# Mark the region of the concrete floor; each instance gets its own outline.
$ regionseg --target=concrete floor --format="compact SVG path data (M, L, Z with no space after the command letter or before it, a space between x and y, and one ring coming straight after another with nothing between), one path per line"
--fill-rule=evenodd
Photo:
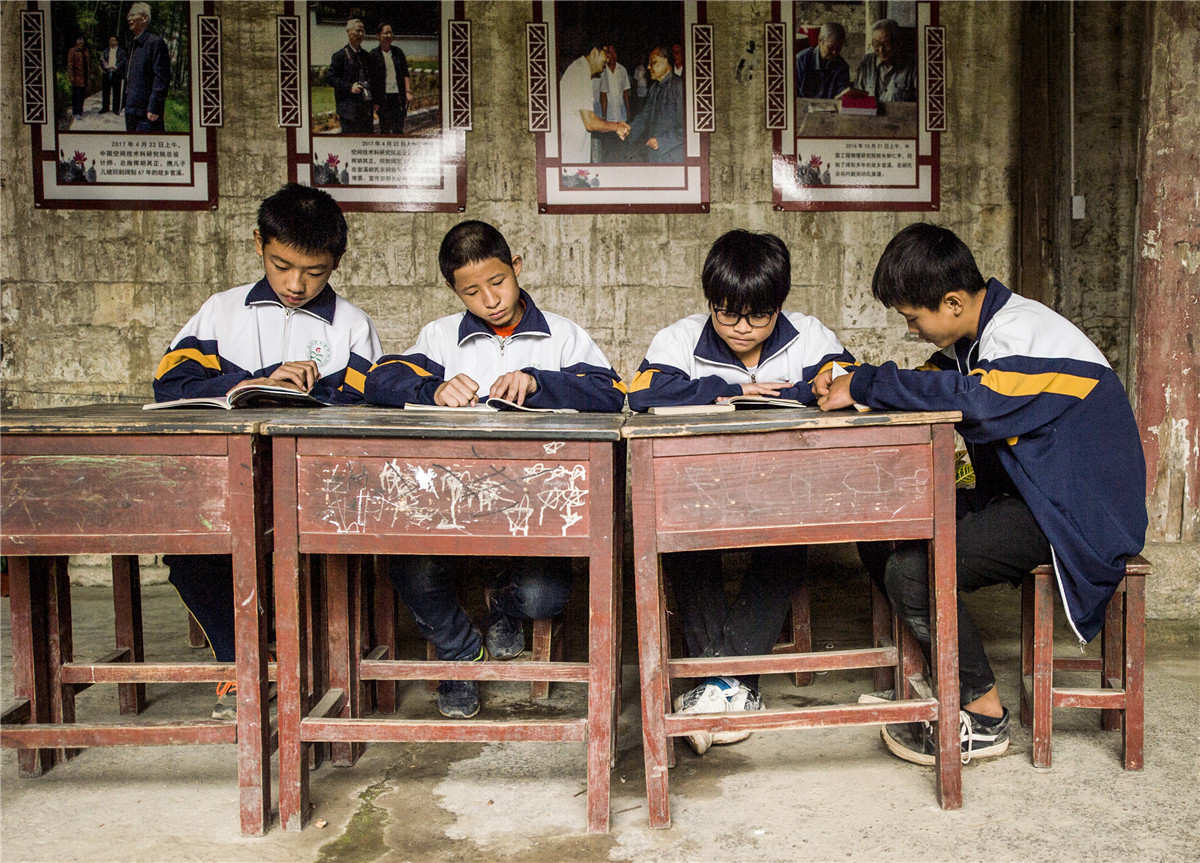
M242 838L238 832L234 747L97 748L33 781L17 778L15 751L6 748L0 760L0 858L8 861L320 861L673 861L1196 860L1200 846L1200 655L1198 622L1151 621L1148 638L1146 768L1129 774L1121 768L1119 734L1101 732L1092 711L1056 712L1053 768L1036 771L1029 762L1030 733L1014 722L1009 752L963 768L964 808L943 812L935 801L932 771L890 757L873 727L764 733L697 758L682 742L671 777L673 828L650 831L646 822L632 606L626 605L625 697L612 790L612 830L605 837L585 834L585 748L579 744L374 744L352 769L321 767L312 777L313 822L300 833L285 834L276 824L264 838ZM838 648L861 645L868 626L865 584L838 555L816 558L815 640ZM968 598L993 658L1005 703L1015 708L1019 667L1019 595L1001 587ZM143 589L147 654L164 660L189 658L183 609L170 587L158 584ZM104 588L74 588L76 656L85 659L111 650L111 595ZM867 673L818 676L814 686L796 690L785 677L763 678L768 707L848 700L871 687ZM557 684L548 705L529 705L524 686L485 684L484 716L523 712L582 715L582 688ZM213 701L209 685L149 686L146 719L206 715ZM117 715L114 687L93 687L79 697L78 716L111 722ZM12 699L8 600L4 600L0 698ZM432 696L419 683L404 689L405 710L433 716Z

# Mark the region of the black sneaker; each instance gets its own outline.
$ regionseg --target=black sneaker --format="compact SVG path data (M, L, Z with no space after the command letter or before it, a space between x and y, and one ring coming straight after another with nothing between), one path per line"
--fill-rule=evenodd
M493 593L488 595L488 625L485 637L486 650L495 660L508 660L516 657L526 648L522 622L507 615L497 607L496 595Z
M975 759L997 756L1007 750L1009 743L1008 729L1009 713L1005 707L1001 718L986 717L961 709L959 719L962 763L966 764ZM888 749L897 756L913 763L929 766L935 764L936 742L931 724L927 722L888 724L881 729L881 736Z
M439 682L437 701L439 711L444 717L468 719L477 715L480 709L480 704L478 694L478 681L443 681Z

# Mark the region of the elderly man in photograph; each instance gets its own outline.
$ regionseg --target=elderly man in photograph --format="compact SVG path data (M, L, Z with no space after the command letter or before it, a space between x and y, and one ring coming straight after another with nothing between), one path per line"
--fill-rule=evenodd
M68 79L72 89L72 114L75 119L80 119L83 114L86 95L90 59L90 55L83 36L78 36L75 45L68 51Z
M163 118L170 76L170 59L167 46L160 36L150 31L151 10L146 2L134 2L127 15L129 28L134 37L129 57L126 81L125 112L126 130L132 132L165 132Z
M882 19L872 26L872 52L865 55L859 63L856 72L855 89L876 98L879 102L916 102L917 80L917 70L915 59L910 56L902 56L899 41L899 26L893 19Z
M370 88L371 68L369 54L361 47L365 36L365 28L361 19L353 18L346 23L347 44L332 55L326 78L334 89L341 134L370 135L373 131L373 100Z
M381 135L403 135L408 105L412 98L412 83L405 53L394 42L394 27L388 23L383 23L378 31L379 46L371 50L371 90L374 101L378 108Z
M683 163L685 152L683 77L675 74L669 48L664 45L652 49L649 58L649 72L653 81L644 107L631 125L629 140L632 160L636 162L665 163Z
M820 29L817 45L805 49L797 53L795 59L796 81L796 96L802 98L835 98L850 87L850 74L849 65L840 55L846 41L846 31L842 24L835 22L826 22Z

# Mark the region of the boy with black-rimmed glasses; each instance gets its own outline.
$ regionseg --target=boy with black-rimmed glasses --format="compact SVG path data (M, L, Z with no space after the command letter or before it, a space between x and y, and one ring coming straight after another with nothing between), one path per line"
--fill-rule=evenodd
M790 291L790 255L784 242L772 234L733 230L720 237L709 250L701 277L709 314L693 314L665 328L654 337L629 391L629 405L636 412L659 406L712 404L739 395L773 396L813 405L816 399L810 381L833 366L853 365L855 360L830 330L814 317L781 309ZM754 548L751 563L733 604L726 599L719 551L682 552L663 556L664 575L673 588L686 650L690 656L734 656L767 654L780 635L794 585L803 576L808 552L804 546ZM763 709L756 676L710 678L675 700L675 710L684 713L714 713ZM686 738L699 755L713 744L735 743L749 736L749 732L693 732Z

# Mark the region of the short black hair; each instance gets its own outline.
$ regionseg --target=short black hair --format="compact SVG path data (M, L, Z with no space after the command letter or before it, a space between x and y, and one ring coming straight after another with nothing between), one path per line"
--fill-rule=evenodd
M901 230L887 245L875 270L872 282L872 295L887 307L902 305L937 310L946 294L955 290L963 290L972 295L984 290L986 285L970 250L953 232L946 228L928 223L915 223Z
M274 240L307 253L330 252L336 260L346 252L348 231L344 216L337 202L327 193L319 189L295 183L288 183L262 202L258 210L257 224L262 243Z
M769 233L756 233L738 229L727 232L715 241L706 258L702 273L702 281L705 299L713 308L725 308L736 313L766 314L780 310L790 291L790 253L781 238Z
M441 272L447 282L454 285L454 272L463 266L495 258L508 265L514 260L508 244L498 229L488 223L478 220L469 220L460 223L449 230L442 241L439 251L438 260Z

